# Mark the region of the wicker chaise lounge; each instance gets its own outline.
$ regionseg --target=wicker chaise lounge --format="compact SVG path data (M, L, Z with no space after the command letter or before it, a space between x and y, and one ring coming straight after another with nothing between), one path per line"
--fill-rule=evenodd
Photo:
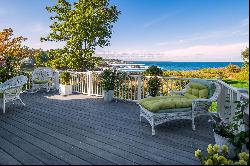
M195 117L209 113L208 109L211 106L212 102L216 101L221 90L220 86L215 82L198 79L191 79L189 83L188 83L183 91L171 91L171 96L163 96L146 98L139 101L140 111L140 122L143 116L150 124L152 128L152 135L155 135L155 126L159 125L166 122L177 119L188 119L192 120L192 129L195 130L195 126L194 121Z

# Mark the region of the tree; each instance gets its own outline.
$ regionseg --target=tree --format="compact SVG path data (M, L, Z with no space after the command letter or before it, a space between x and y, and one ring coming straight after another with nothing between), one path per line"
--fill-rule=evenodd
M162 69L157 66L152 65L152 66L149 67L144 73L145 75L152 76L161 76L163 73L163 71L161 70Z
M243 50L241 54L244 62L244 65L248 67L249 65L249 48L247 47L244 51Z
M116 6L110 6L109 0L79 0L72 4L64 0L58 0L56 6L46 7L48 12L54 14L49 18L54 22L50 27L51 31L47 37L41 39L41 41L46 41L67 42L63 49L52 50L53 53L56 53L56 57L61 60L55 60L60 62L60 66L64 67L66 66L69 68L77 70L83 70L89 67L87 62L92 61L92 55L94 54L96 46L102 47L110 45L110 40L112 33L113 24L118 20L118 15L121 13L118 11Z
M1 71L6 71L1 73L1 77L4 77L5 79L1 81L3 81L16 74L16 71L19 67L20 69L20 60L26 56L28 48L22 45L22 42L26 40L27 39L21 36L17 37L13 37L13 30L10 28L7 29L3 29L3 31L0 31L0 63ZM2 74L6 74L7 75L2 75Z

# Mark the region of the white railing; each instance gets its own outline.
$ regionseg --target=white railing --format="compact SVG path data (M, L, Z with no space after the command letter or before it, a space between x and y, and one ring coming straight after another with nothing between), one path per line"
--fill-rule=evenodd
M114 90L114 98L118 99L130 101L137 101L144 98L148 97L148 87L147 83L151 76L133 75L128 74L123 78L118 80ZM218 98L217 105L217 112L226 120L232 120L232 116L233 116L236 110L236 105L235 101L245 100L249 100L249 95L246 90L235 88L231 86L220 80L214 80L220 84L221 88L221 93ZM103 90L100 82L100 78L98 77L101 72L97 71L93 71L89 72L70 72L72 77L71 80L71 85L73 85L73 92L85 94L91 96L103 96ZM189 78L167 77L157 77L161 79L160 95L169 96L171 90L182 90L189 81ZM55 76L54 81L54 85L58 90L60 81L59 76L60 71L56 71L54 75ZM30 89L32 85L31 84L31 78L26 85L26 89ZM249 109L245 109L245 115L249 115ZM31 74L25 74L30 78Z
M118 82L118 83L115 87L115 92L114 94L115 98L120 99L132 101L136 101L145 98L149 95L148 92L148 87L147 83L150 78L150 76L145 77L141 75L127 75L124 79ZM185 78L167 77L157 77L161 79L160 95L169 96L170 94L170 90L182 90L189 81L189 80Z
M221 93L219 96L217 103L217 111L219 114L225 121L230 122L233 120L234 119L232 119L237 109L236 110L237 105L236 101L244 101L248 100L249 102L249 95L247 90L243 89L236 88L232 87L224 82L220 80L216 81L220 84L221 88ZM244 119L249 125L249 105L245 108L244 113ZM247 126L248 125L242 125L240 131L246 130Z
M94 95L95 96L102 96L103 92L102 87L100 83L100 78L99 80L98 75L101 73L99 72L70 72L72 77L71 78L71 84L73 87L73 92L85 94L90 96Z
M247 91L248 90L242 91L242 89L235 88L231 86L220 80L216 81L220 84L221 88L221 94L219 95L217 107L218 113L222 116L220 117L224 117L225 120L232 120L232 116L233 116L236 110L236 106L237 104L235 103L236 101L247 100L249 99L249 95ZM246 108L245 113L249 115L249 109L248 111Z

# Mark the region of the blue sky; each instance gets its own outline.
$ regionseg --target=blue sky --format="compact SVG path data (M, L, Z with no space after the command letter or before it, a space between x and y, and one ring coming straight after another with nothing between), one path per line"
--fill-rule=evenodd
M97 54L107 58L119 58L127 60L144 60L167 61L241 61L240 52L249 45L249 0L111 0L111 3L117 5L119 9L122 13L114 27L114 32L111 41L111 46L104 48L97 48ZM11 27L14 31L15 35L22 35L29 39L24 43L31 47L48 49L53 48L62 47L63 43L41 43L39 39L48 33L50 24L49 15L45 9L46 6L55 4L57 0L0 0L0 29Z

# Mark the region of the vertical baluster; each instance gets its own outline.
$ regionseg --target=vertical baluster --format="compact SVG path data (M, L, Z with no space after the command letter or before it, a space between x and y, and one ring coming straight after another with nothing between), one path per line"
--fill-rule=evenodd
M142 82L141 79L141 75L138 75L138 87L137 100L140 100L141 98L141 86Z
M167 96L169 96L169 79L166 79L166 88Z
M141 86L142 90L142 98L145 98L145 91L144 78L142 78L142 82Z

